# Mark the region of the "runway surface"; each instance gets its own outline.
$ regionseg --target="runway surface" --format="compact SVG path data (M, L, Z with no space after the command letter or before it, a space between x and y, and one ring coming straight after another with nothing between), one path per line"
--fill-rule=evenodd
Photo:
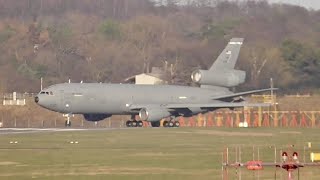
M102 131L117 130L130 129L128 128L100 128L92 129L94 128L89 129L77 128L0 128L0 135L17 134L37 133L54 132L62 132L79 131L98 131L96 130ZM134 128L129 128L132 129Z

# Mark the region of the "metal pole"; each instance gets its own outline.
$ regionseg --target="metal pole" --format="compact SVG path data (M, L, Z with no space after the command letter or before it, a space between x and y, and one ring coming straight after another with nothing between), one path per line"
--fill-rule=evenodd
M235 158L236 162L240 162L238 160L238 149L236 145L235 150Z
M226 151L227 155L226 156L226 161L228 165L229 163L229 159L228 155L229 153L229 149L227 147Z
M40 83L41 83L40 86L41 92L43 89L43 78L41 76Z
M275 145L274 147L274 163L278 162L277 161L277 149Z
M238 160L239 158L239 163L241 163L241 146L238 147L239 153L238 151L239 155ZM242 175L240 165L239 167L239 180L243 179L242 178Z
M228 174L227 170L228 166L227 157L228 148L224 148L226 149L223 149L222 158L222 174L221 172L222 176L222 180L228 180Z
M258 159L259 162L260 160L260 149L258 145L257 150L258 155L257 153ZM258 171L258 180L260 179L260 171Z
M254 151L255 147L253 146L252 152L253 158L253 160L255 160L255 156Z
M273 85L274 87L273 83L273 79L271 77L270 79L271 93L271 103L275 103L273 101L273 94L274 96L273 87L274 89Z
M305 145L304 147L304 152L303 157L304 155L303 159L304 157L304 164L306 162L305 157Z

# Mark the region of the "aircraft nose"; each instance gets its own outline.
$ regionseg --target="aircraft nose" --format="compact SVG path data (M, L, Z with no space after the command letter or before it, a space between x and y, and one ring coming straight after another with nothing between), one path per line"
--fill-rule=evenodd
M35 102L38 103L39 101L39 97L37 95L35 98Z

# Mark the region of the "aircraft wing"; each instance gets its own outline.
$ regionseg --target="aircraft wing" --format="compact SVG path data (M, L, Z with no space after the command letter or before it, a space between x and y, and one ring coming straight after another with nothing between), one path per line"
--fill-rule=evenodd
M190 108L199 108L203 109L218 108L229 108L246 107L265 107L270 106L270 104L262 103L247 103L239 102L241 103L223 102L219 102L215 103L199 104L169 104L163 107L165 107L169 109L173 109Z
M194 104L170 104L152 105L144 105L142 104L130 105L130 109L131 111L135 111L139 110L143 108L149 107L164 108L171 110L178 109L198 108L203 109L222 108L228 108L247 107L265 107L270 106L270 104L262 103L250 103L242 102L236 103L230 102L217 102L215 103Z
M265 89L255 90L243 92L230 94L221 95L212 97L212 99L217 100L221 100L233 98L246 95L253 94L261 92L263 92L277 90L277 88L267 88L269 89Z

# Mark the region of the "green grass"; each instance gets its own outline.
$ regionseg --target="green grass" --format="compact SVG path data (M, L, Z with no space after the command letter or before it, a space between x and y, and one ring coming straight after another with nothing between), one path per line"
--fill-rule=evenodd
M320 152L319 129L279 129L259 128L251 129L197 128L191 129L187 128L171 129L163 128L155 129L147 128L145 129L132 129L97 131L67 132L56 132L25 134L7 135L0 135L0 179L111 179L115 180L134 179L151 179L159 180L165 179L184 180L221 179L221 172L222 154L224 147L230 146L230 161L235 161L235 146L241 146L242 162L252 159L253 145L255 146L255 159L258 155L257 149L260 148L260 159L273 162L274 156L273 145L277 146L278 150L286 148L288 144L294 144L296 149L300 152L300 159L303 159L303 148L309 142L313 142L313 147L306 152ZM265 179L274 179L274 168L266 167L264 171L254 172L241 169L242 179ZM315 167L300 169L301 178L306 176L310 179L320 179L320 172ZM229 169L229 179L236 179L236 169ZM286 178L286 172L278 169L277 174L278 179ZM80 144L70 144L70 141L78 141ZM18 141L18 144L10 144L9 141ZM309 153L305 158L309 160Z

